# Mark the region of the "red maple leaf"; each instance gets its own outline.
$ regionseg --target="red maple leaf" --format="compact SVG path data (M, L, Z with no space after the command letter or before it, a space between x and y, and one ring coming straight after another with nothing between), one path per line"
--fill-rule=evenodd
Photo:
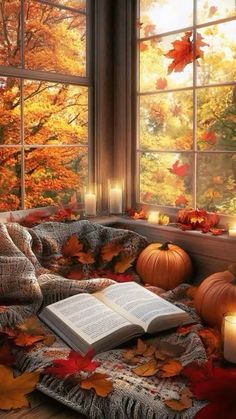
M156 89L158 89L162 90L166 88L168 83L166 79L167 78L158 78L156 82Z
M184 69L186 65L203 56L204 54L200 47L208 45L202 41L203 37L199 34L196 35L196 39L195 46L192 38L192 31L188 31L190 32L185 32L184 36L179 40L175 40L172 44L173 48L166 53L165 56L174 60L172 62L168 67L168 75L173 71L180 72Z
M195 419L224 419L222 418L233 419L236 417L236 401L235 397L236 391L236 368L223 368L219 366L214 366L209 361L202 366L199 366L199 364L195 363L190 364L182 370L182 374L190 380L190 386L191 390L196 397L201 400L208 400L210 403L202 408L195 417Z
M203 132L201 136L201 140L211 145L215 145L215 144L217 140L215 132L211 132L208 131L204 132Z
M53 361L53 366L45 368L44 373L46 374L53 375L60 378L63 378L68 375L73 375L78 373L82 371L91 372L95 370L100 364L98 361L91 361L95 353L93 349L90 350L83 356L76 352L71 350L67 359L58 359Z
M179 161L178 159L172 166L172 168L167 169L172 173L177 175L178 176L182 177L186 176L187 173L189 169L190 165L188 163L182 164L180 166Z

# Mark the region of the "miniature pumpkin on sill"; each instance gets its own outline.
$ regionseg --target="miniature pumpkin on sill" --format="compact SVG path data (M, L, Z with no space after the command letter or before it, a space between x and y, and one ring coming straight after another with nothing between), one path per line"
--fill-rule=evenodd
M208 277L202 282L197 290L194 300L196 310L201 318L207 325L221 328L223 317L226 312L236 311L236 264L232 264L226 271L214 273Z
M137 261L136 269L145 284L147 284L168 290L173 289L181 283L187 280L191 276L192 270L192 265L191 260L187 253L180 247L169 242L163 244L159 243L154 243L147 246L140 254Z

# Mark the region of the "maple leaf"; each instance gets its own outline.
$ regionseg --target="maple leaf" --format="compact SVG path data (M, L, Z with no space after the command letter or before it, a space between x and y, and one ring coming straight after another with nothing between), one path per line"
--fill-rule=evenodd
M16 377L13 376L13 371L9 368L0 364L0 409L7 410L25 407L29 405L28 401L25 396L27 394L33 391L35 387L39 380L40 372L26 372Z
M183 368L182 364L179 361L175 360L170 360L161 365L159 374L160 374L161 377L172 377L178 375L179 375Z
M206 131L201 134L201 140L211 145L215 145L217 140L215 132Z
M132 266L132 264L136 258L132 256L133 257L125 258L125 257L121 259L122 260L116 262L114 269L116 273L122 273L126 271L126 270Z
M65 243L62 248L62 255L68 257L77 256L79 252L83 249L83 244L80 243L76 235L75 234L71 236L70 236Z
M190 167L191 166L187 163L179 165L181 164L178 163L180 163L178 159L172 166L172 168L167 169L172 173L177 175L178 176L182 177L186 176L188 171Z
M108 377L107 374L99 373L95 373L91 375L86 379L80 382L80 386L82 389L86 389L88 390L93 388L98 396L102 397L106 397L113 389L113 385L111 381L107 380Z
M168 58L173 60L171 64L169 64L168 69L168 75L173 71L177 72L181 72L185 67L189 63L193 62L193 60L198 58L203 57L203 52L200 48L203 46L209 45L202 41L203 37L199 34L196 35L195 52L194 49L193 40L191 40L192 34L191 30L182 36L180 40L175 40L172 44L174 48L170 50L164 55Z
M188 202L187 198L183 195L179 195L176 199L175 201L175 205L178 206L184 205L185 207L188 203Z
M186 349L184 346L177 344L173 344L169 342L165 341L161 341L156 344L157 352L159 355L160 353L166 358L175 358L180 356L184 353Z
M221 353L222 341L221 335L219 331L209 328L204 328L200 330L199 329L198 333L205 347L208 358L214 356L214 357L218 357Z
M147 362L142 364L132 369L132 373L133 372L137 375L143 377L147 377L152 376L156 374L158 370L158 364L156 360L154 359L152 359Z
M79 252L77 255L77 257L80 263L85 264L92 264L96 261L95 260L92 254L84 252Z
M165 79L167 78L158 78L156 82L156 89L158 89L162 90L166 88L168 84L167 80Z
M131 217L136 220L141 219L145 219L143 220L147 219L147 214L145 210L145 209L142 208L139 212L135 212L133 216Z
M6 366L12 366L15 358L11 352L11 347L9 343L10 342L4 342L2 346L0 348L0 364L2 364Z
M61 359L53 360L53 366L45 368L44 372L45 374L54 375L60 378L64 378L68 375L73 375L78 373L82 371L91 372L95 370L100 364L98 361L92 361L94 354L94 350L90 350L83 356L76 352L71 350L67 359Z
M182 411L192 406L192 398L193 394L192 393L188 387L184 387L179 394L179 399L177 400L173 399L167 400L163 400L163 401L167 406L173 410L178 411Z
M37 335L30 335L27 333L21 332L15 337L14 342L17 346L24 347L26 347L31 346L37 342L44 340L45 336L43 335L35 336Z
M109 262L110 261L121 252L122 248L122 246L123 245L114 243L110 242L112 243L108 243L101 247L101 257L103 261L105 261Z

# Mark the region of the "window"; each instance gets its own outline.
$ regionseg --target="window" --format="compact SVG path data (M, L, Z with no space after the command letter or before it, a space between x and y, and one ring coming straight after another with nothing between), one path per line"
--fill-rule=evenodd
M139 0L139 6L137 28L138 36L138 90L137 96L138 112L138 139L137 143L138 189L138 202L173 207L183 207L187 206L203 208L209 211L216 211L223 214L236 214L236 30L236 5L234 0L190 0L186 1L172 0Z
M76 190L78 200L80 200L83 185L87 182L89 162L92 154L88 152L90 137L89 126L90 116L91 78L89 66L89 1L79 0L2 0L0 7L0 211L7 211L61 204L68 204Z

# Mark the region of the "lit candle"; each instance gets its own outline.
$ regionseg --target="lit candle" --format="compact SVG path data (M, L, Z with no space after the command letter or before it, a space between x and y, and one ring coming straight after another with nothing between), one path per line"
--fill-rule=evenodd
M236 363L236 314L231 313L233 314L229 314L225 315L224 322L224 358L230 362L235 363Z
M153 223L154 223L158 224L159 222L159 211L151 211L148 216L148 222Z
M84 201L85 203L85 215L88 216L95 216L96 214L96 194L87 192L89 193L85 193Z
M116 187L110 188L109 195L109 212L112 214L118 214L122 213L122 188L117 186Z
M229 236L232 237L236 237L236 225L233 225L229 226Z

